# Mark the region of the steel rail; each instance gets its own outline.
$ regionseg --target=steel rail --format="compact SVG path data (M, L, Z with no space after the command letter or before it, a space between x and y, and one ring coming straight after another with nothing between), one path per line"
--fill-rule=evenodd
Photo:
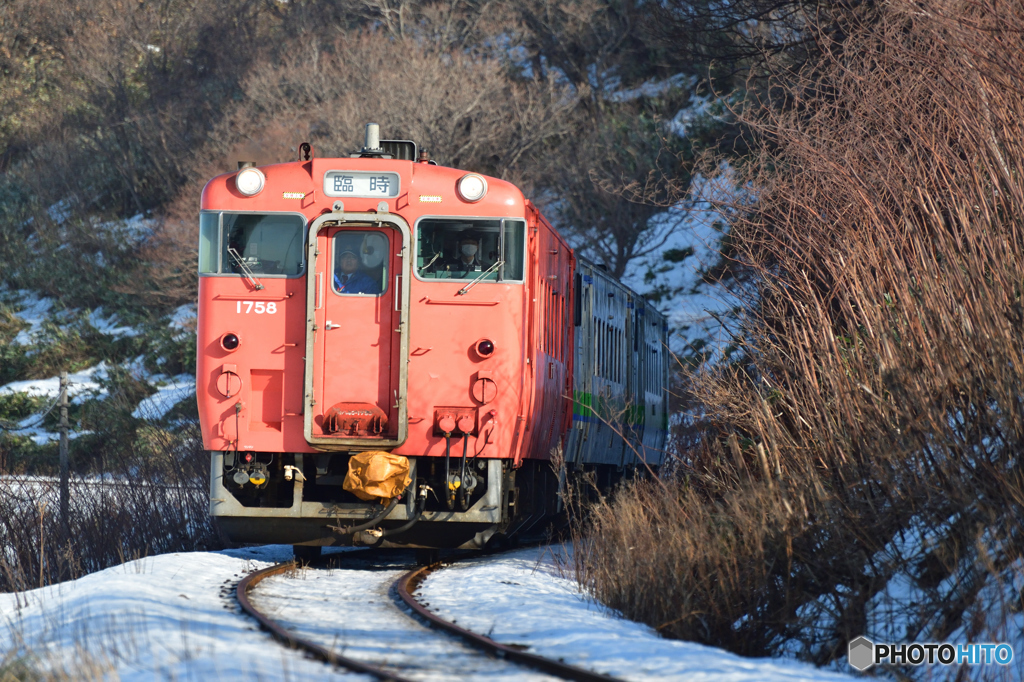
M292 560L251 573L241 580L236 587L236 597L239 604L244 611L258 621L262 629L266 630L276 639L290 648L301 650L311 657L338 667L345 668L354 672L368 674L386 682L411 682L410 680L383 669L337 654L315 643L292 634L257 609L249 599L248 592L260 582L266 578L284 573L295 568L297 564Z
M582 682L619 682L619 678L587 670L535 654L531 654L497 642L485 636L470 631L444 619L425 608L413 595L416 590L429 573L440 568L442 564L433 564L412 570L399 578L394 585L400 597L414 612L434 626L459 637L470 644L500 658L511 661L569 680L576 680Z

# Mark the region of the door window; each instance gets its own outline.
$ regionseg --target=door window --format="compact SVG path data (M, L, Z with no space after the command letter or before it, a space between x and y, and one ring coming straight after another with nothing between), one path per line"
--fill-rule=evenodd
M391 249L388 237L384 232L373 230L344 230L336 233L332 240L333 263L332 288L336 294L347 296L356 295L379 296L387 292L389 280L389 266Z

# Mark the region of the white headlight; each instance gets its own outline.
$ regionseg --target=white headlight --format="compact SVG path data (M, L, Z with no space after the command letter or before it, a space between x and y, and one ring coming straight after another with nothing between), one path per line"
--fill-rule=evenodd
M473 203L477 202L484 198L487 192L487 184L485 178L479 175L473 174L468 174L459 179L457 186L458 193L463 200Z
M249 196L253 196L259 193L264 188L265 182L265 175L258 169L253 167L249 167L243 169L236 174L236 188L244 195Z

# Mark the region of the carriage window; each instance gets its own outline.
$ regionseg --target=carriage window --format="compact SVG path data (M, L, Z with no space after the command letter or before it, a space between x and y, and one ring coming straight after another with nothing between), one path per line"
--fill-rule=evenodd
M200 248L199 261L201 274L235 274L246 276L247 272L257 276L295 276L301 274L304 268L303 247L302 240L305 222L301 216L292 214L266 214L202 213L200 220Z
M387 291L389 279L388 268L390 260L390 243L386 234L379 231L361 231L345 230L336 233L333 239L333 267L332 288L335 293L341 295L366 295L379 296Z
M420 220L417 229L417 274L423 279L440 279L498 281L522 281L524 268L525 234L525 221L508 219L432 218Z

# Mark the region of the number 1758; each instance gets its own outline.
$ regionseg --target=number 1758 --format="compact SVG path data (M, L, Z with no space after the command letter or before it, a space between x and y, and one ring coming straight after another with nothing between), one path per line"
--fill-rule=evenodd
M273 314L277 312L277 306L275 302L251 301L236 301L236 314L255 312L257 314ZM245 306L245 310L243 312L243 306Z

